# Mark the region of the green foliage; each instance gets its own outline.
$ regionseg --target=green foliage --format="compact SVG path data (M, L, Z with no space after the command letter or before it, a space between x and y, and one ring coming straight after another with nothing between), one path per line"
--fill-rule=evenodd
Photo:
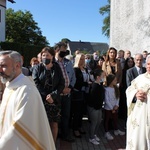
M110 0L108 0L108 4L100 8L100 11L99 11L101 15L109 14L110 12Z
M102 28L102 32L105 36L109 37L110 33L110 16L106 16L108 17L105 17L103 22L104 26Z
M110 0L108 0L108 4L107 5L100 8L99 12L101 15L105 15L105 17L103 21L102 33L106 36L109 37L110 35Z
M42 35L42 32L38 26L38 24L34 21L33 16L29 11L26 11L24 12L20 10L15 12L12 8L6 10L6 41L9 42L16 42L32 45L39 45L44 46L49 44L47 40L46 41L46 37Z
M71 41L67 38L64 38L60 41L66 43L70 42Z
M19 52L24 58L24 66L28 66L31 64L29 64L32 57L37 57L37 54L42 50L43 46L38 46L26 44L17 43L5 42L1 42L0 45L2 50L14 50Z

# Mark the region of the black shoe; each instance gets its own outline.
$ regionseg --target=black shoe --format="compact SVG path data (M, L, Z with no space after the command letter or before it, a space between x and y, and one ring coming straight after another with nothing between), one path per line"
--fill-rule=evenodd
M70 142L71 143L76 141L71 137L66 137L68 138L62 138L63 141Z
M74 136L77 138L81 138L82 137L79 131L77 130L78 131L73 131Z

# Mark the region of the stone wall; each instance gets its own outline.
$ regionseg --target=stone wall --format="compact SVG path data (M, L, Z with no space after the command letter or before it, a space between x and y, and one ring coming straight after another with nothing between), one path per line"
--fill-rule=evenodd
M5 41L5 16L6 4L6 0L0 0L0 42L3 41Z
M110 41L110 46L112 46L118 49L119 51L120 49L127 50L131 50L132 54L138 53L143 51L146 50L150 53L150 0L111 0L111 12Z

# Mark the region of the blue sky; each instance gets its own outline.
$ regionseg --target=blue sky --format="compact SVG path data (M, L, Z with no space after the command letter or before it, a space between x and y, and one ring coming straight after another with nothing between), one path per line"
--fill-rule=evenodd
M101 29L103 24L103 20L104 16L99 15L99 8L107 4L107 0L42 0L44 1L36 0L14 0L17 2L13 4L9 2L7 2L7 8L11 8L15 10L15 11L20 10L24 11L26 10L31 12L35 21L37 22L41 30L43 35L46 36L46 37L50 44L50 46L52 46L63 38L67 38L71 40L72 41L77 41L82 40L80 41L95 42L105 42L109 44L109 39L103 35Z

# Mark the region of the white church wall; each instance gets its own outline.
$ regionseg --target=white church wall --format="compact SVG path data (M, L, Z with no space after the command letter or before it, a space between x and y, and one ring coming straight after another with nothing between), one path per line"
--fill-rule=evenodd
M112 46L118 49L129 50L133 53L132 54L138 53L143 51L146 50L150 52L150 7L150 1L148 0L141 1L137 0L111 0L111 13L110 40L110 46Z
M6 0L0 0L0 42L3 41L5 41L5 16L6 4Z

